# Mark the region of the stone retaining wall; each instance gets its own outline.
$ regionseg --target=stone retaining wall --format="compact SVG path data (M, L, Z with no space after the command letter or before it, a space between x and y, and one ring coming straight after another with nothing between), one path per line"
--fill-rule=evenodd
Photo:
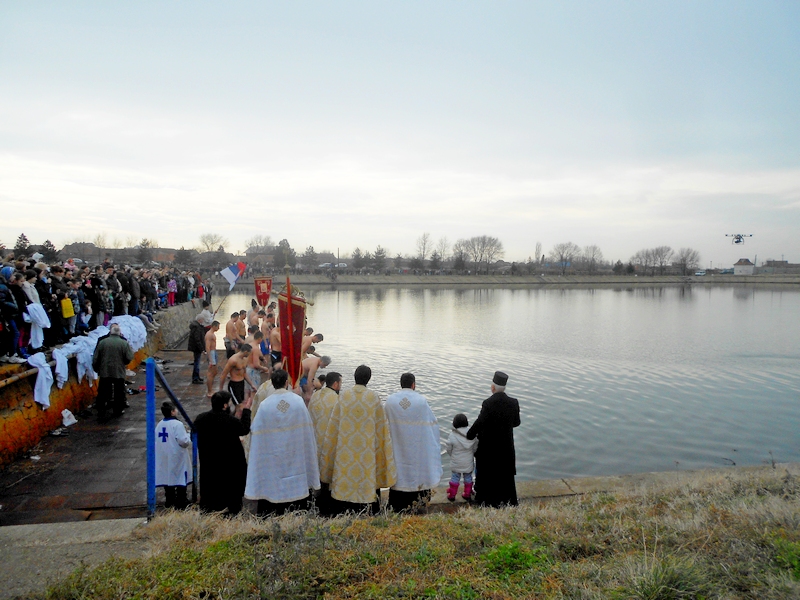
M42 438L62 424L61 411L66 408L76 414L94 402L97 391L97 384L90 388L86 377L81 384L77 380L76 361L74 357L69 359L69 378L61 390L53 383L50 395L51 406L45 411L33 400L33 389L38 375L32 375L0 389L0 465L8 464L33 448ZM149 334L146 345L138 351L128 368L133 370L144 360L162 348L173 345L187 334L189 322L201 311L201 302L185 303L159 313L158 320L161 327L157 333ZM28 365L3 364L0 368L0 380L19 374L29 369Z

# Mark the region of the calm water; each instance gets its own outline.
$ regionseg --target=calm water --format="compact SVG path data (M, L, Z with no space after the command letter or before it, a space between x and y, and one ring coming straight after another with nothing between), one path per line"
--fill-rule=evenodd
M309 324L326 337L317 350L334 358L330 368L343 373L344 385L352 385L354 368L363 362L373 369L372 387L384 397L399 388L399 375L407 370L416 374L418 390L427 396L446 440L454 413L465 412L471 424L488 394L492 372L499 369L511 375L506 392L520 400L522 425L516 430L518 480L769 463L800 460L800 290L697 286L624 289L406 289L384 288L305 289L315 304L308 311ZM249 305L249 296L236 290L220 310L221 316ZM445 475L450 472L445 454Z

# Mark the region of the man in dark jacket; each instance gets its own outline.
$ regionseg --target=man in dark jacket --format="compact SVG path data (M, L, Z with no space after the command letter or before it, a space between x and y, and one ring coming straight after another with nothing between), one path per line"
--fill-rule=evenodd
M192 384L201 384L205 381L200 377L200 361L205 349L205 337L206 329L201 323L202 316L198 315L196 319L191 321L188 342L188 350L193 352L194 356L192 379Z
M467 433L467 439L472 440L477 436L480 442L476 454L476 502L494 507L518 504L514 478L516 473L513 428L520 425L520 414L518 400L505 395L505 386L509 377L504 372L496 371L491 385L492 395L483 402L480 414Z
M98 342L93 356L92 367L97 373L99 377L98 393L95 405L98 411L98 418L104 420L107 416L107 406L111 403L114 416L119 416L123 414L126 401L124 384L127 365L134 359L134 354L128 342L122 337L119 325L115 323L110 326L110 332L108 336L101 338Z
M249 434L251 415L250 406L251 400L241 403L236 411L241 411L240 418L230 414L231 394L225 391L218 391L211 398L212 410L201 414L196 417L194 424L198 439L198 449L200 465L200 509L206 511L226 511L230 515L234 515L241 511L246 482L247 466L243 447L239 437Z

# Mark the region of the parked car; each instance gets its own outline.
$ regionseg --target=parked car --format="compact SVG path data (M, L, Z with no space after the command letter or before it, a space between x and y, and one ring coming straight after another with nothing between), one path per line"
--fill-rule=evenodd
M347 263L338 263L337 266L337 268L344 269L342 268L347 268Z
M323 269L327 269L332 267L332 263L326 262L327 263L320 264L318 268Z
M706 271L704 270L699 271L695 272L695 276L704 276L706 275Z

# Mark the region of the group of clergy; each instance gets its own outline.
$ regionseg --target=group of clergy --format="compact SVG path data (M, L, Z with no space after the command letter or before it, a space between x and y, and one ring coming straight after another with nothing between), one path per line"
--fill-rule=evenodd
M437 420L424 396L416 391L415 375L407 372L400 377L400 390L383 401L368 386L372 370L363 364L354 371L355 386L341 391L341 374L333 372L327 373L325 386L313 395L307 407L302 397L291 391L288 372L275 369L269 381L261 386L250 407L241 405L236 416L229 414L232 404L224 391L212 396L212 410L196 418L200 464L200 509L236 514L242 508L242 497L257 501L257 514L265 516L308 507L312 499L322 515L332 515L347 511L376 513L380 506L380 488L389 488L388 507L398 512L424 508L442 477L440 435ZM513 428L519 424L519 404L500 390L487 399L472 429L481 441L477 455L476 501L494 506L517 503L514 476ZM497 413L506 398L514 403L516 415ZM248 452L234 442L249 433Z

